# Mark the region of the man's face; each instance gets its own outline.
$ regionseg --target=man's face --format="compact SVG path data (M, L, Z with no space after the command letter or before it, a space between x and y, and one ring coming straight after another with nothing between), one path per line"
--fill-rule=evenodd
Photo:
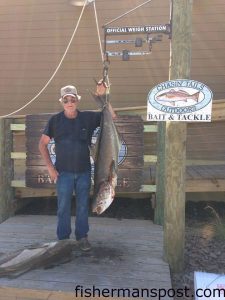
M77 97L75 96L67 95L69 96L65 96L62 100L62 103L64 110L68 112L72 112L76 111L77 107L79 101Z

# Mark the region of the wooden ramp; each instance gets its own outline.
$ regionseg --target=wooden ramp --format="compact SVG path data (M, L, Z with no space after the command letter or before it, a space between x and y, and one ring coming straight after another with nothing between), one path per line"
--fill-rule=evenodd
M132 292L133 290L150 289L171 289L171 283L169 265L162 260L163 238L163 231L162 226L154 225L150 220L130 220L126 219L120 220L100 217L98 218L90 218L90 230L89 239L92 244L93 249L87 253L82 253L79 249L74 249L71 261L48 269L38 269L30 271L14 279L4 278L0 278L0 286L5 288L4 300L8 300L14 291L19 291L9 288L29 289L45 291L72 293L76 296L74 291L77 285L81 285L83 289L95 287L100 290L107 289L128 289ZM10 218L0 225L0 254L20 249L36 243L49 242L55 240L56 216L23 215L15 216ZM49 299L47 298L40 298L40 293L38 299ZM7 290L10 296L7 299ZM116 298L116 292L112 295ZM164 297L163 299L173 299Z

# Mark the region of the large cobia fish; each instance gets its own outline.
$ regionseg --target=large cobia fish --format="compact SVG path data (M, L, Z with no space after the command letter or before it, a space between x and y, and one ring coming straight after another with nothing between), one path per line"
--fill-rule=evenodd
M102 108L102 117L101 121L100 130L95 147L94 162L94 191L92 207L92 211L98 214L102 214L110 205L114 198L115 192L115 188L117 184L118 158L119 151L121 146L121 141L116 127L109 109L109 102L107 96L94 96L95 99Z

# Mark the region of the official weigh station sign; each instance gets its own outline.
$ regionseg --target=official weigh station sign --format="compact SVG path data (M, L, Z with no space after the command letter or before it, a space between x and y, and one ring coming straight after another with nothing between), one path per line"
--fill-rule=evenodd
M106 35L122 35L127 34L154 33L162 33L169 34L171 30L169 29L171 28L170 24L161 24L157 25L153 25L133 26L115 27L105 27L104 31Z
M213 94L211 90L203 83L194 80L182 79L173 80L164 82L157 85L149 92L147 100L147 121L174 121L197 122L211 122L212 106L212 102Z

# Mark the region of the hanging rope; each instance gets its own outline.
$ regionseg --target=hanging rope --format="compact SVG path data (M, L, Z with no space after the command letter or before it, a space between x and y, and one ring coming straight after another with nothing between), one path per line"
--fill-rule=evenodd
M104 62L104 54L103 52L101 40L99 28L99 24L97 12L96 7L95 1L93 1L94 10L95 16L96 25L98 37L99 44L101 56L102 62Z
M41 93L45 90L52 80L56 74L60 67L65 57L66 56L72 42L76 33L82 17L84 12L85 7L88 1L89 0L85 0L81 13L79 17L76 25L70 40L62 57L58 65L50 78L41 90L28 102L25 105L18 109L8 114L0 116L0 118L2 118L10 116L22 110L36 100Z
M110 85L108 73L108 63L109 63L106 59L103 51L101 39L99 28L99 24L97 12L95 1L93 1L93 5L94 9L95 17L97 31L99 44L100 52L103 65L103 82L106 82L108 89L110 89Z
M109 22L103 25L105 26L102 27L105 27L110 24L116 21L130 13L134 11L148 3L152 1L153 0L149 0L139 5L123 14L114 19Z

